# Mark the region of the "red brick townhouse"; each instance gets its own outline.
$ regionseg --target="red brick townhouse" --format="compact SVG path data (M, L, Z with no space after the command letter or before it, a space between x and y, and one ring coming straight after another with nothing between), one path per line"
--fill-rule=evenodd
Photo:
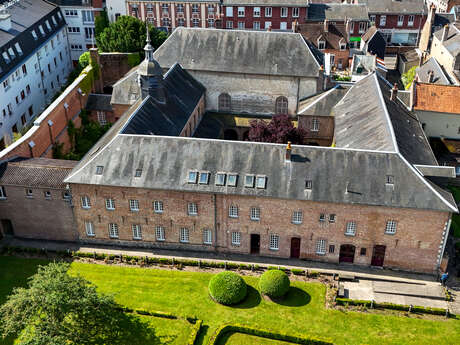
M308 1L304 0L223 0L223 19L222 28L231 29L244 29L265 30L271 27L272 30L292 30L293 22L305 22L307 15L307 11Z
M140 80L138 99L111 129L88 153L64 180L72 191L79 242L236 253L281 257L307 258L320 261L391 267L434 273L440 266L449 229L451 214L458 211L452 195L431 182L428 177L444 174L453 168L439 167L418 121L399 101L389 84L373 73L353 85L333 107L315 107L316 102L306 105L309 116L334 116L334 147L307 146L222 140L214 126L207 128L208 139L196 137L207 116L201 109L207 89L177 63L163 76L160 66L164 63L154 60L151 48L146 48L146 60L136 69ZM267 39L261 33L248 31L256 39ZM321 96L321 102L332 94L328 91ZM318 128L318 121L311 121L314 130ZM181 54L177 49L168 54Z
M422 29L427 17L427 10L423 0L356 0L360 3L367 4L370 22L376 24L375 25L386 39L388 43L414 46L417 45Z
M221 10L220 0L185 0L171 1L145 0L141 1L137 0L126 0L128 14L148 22L156 27L164 28L168 30L172 30L180 26L191 27L212 28L220 25L219 21L219 17Z

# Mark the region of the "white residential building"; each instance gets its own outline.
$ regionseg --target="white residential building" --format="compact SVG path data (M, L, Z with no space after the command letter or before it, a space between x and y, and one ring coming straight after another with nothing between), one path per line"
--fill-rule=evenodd
M127 7L126 0L106 0L106 7L108 15L108 17L110 22L114 22L119 16L122 16L127 14L126 9Z
M72 68L67 38L65 20L59 8L46 1L40 0L29 1L19 0L6 2L0 0L0 150L12 142L13 132L18 133L24 130L51 100L65 82L68 75Z

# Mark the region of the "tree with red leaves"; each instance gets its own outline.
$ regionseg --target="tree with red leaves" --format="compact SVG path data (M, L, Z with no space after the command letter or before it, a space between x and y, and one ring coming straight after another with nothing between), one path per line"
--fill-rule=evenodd
M293 144L303 144L303 140L306 133L303 129L294 127L294 126L288 115L274 115L269 123L262 120L257 120L251 121L250 125L251 127L248 135L249 141L259 142L282 143L286 143L289 141Z

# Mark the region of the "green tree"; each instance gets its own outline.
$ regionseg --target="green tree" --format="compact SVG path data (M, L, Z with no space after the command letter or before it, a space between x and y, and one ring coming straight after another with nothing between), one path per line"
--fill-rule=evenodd
M101 32L99 36L96 36L96 40L98 48L105 52L142 52L145 45L146 35L146 28L144 23L139 19L129 16L121 16L118 20L112 23ZM167 37L167 34L149 25L149 28L152 45L155 49L161 45Z
M91 60L89 51L87 51L80 55L78 64L80 68L80 70L82 70L88 66L90 64Z
M31 277L27 288L16 288L8 298L5 304L0 307L0 335L4 337L20 334L15 344L20 345L51 345L142 344L155 339L154 331L133 316L123 313L112 297L104 295L98 295L95 287L81 277L71 276L67 273L70 264L64 263L52 263L46 266L40 266L37 274Z
M417 66L414 66L401 76L401 80L406 90L409 89L415 77L416 71Z
M97 38L104 30L106 28L110 25L106 9L104 9L99 15L95 17L95 37Z

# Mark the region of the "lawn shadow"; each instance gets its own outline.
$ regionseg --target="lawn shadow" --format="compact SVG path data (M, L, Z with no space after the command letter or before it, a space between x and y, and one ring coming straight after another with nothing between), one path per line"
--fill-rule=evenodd
M195 343L197 345L204 345L204 339L206 335L209 330L209 326L207 325L202 324L202 326L199 333L198 337Z
M271 300L276 303L281 305L293 307L298 307L303 306L309 304L311 300L311 296L303 290L297 287L293 287L291 286L288 291L286 295L281 298L272 298Z
M247 293L246 297L243 301L238 304L234 305L232 305L233 308L246 309L253 308L259 305L261 301L261 297L259 291L255 289L255 288L249 285L247 285Z

